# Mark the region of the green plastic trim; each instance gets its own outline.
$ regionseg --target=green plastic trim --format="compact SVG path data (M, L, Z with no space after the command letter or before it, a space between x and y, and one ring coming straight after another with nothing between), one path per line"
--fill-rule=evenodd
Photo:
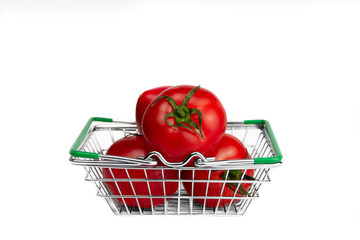
M93 117L91 118L90 118L86 124L78 137L75 142L72 146L69 152L72 156L77 157L84 158L99 159L99 155L98 153L79 151L77 150L80 145L84 139L92 123L92 122L96 121L105 122L113 122L113 120L109 118Z
M271 157L257 158L254 159L254 163L257 164L272 164L281 162L282 158L282 154L270 124L268 121L264 120L246 120L245 119L244 124L254 124L263 125L269 136L275 151L275 157Z

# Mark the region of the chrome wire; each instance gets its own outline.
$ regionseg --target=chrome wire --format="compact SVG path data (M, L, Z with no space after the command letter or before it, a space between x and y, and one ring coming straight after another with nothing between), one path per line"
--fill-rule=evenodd
M96 184L97 196L104 198L114 213L118 215L243 215L253 200L258 198L259 189L265 183L270 182L269 172L271 168L279 166L281 164L254 164L254 158L274 156L273 147L263 128L253 125L246 125L240 122L233 122L228 124L228 132L239 137L247 148L252 159L229 160L217 161L213 158L208 158L198 152L191 153L183 162L173 163L166 160L159 152L153 151L144 156L133 158L106 155L107 148L118 139L137 132L135 123L114 122L94 126L88 133L78 150L99 153L99 159L82 159L72 156L70 160L73 164L84 166L86 173L85 180ZM138 195L134 186L135 182L146 182L149 195ZM221 184L221 192L219 196L209 196L209 184ZM194 187L196 183L206 183L205 195L200 196L194 195ZM178 191L169 197L166 193L166 183L178 183ZM227 179L231 169L243 170L242 178L235 180ZM163 195L154 195L151 189L151 183L162 183ZM223 196L224 190L228 183L236 184L236 188L232 196ZM241 184L251 184L246 196L236 194ZM129 170L136 169L144 172L145 178L131 178ZM121 183L129 183L133 194L129 195L122 194ZM150 179L148 173L149 170L161 170L161 179ZM211 179L212 171L225 171L225 179ZM126 173L126 178L116 178L114 173L115 169L124 169ZM207 179L195 179L196 171L207 171ZM150 208L144 208L140 207L139 199L150 199ZM177 178L171 179L165 178L165 171L177 171ZM111 193L106 184L114 181L118 194ZM244 176L250 169L254 170L254 180L245 180ZM190 179L182 179L180 174L184 170L190 171ZM208 207L205 203L210 200L217 200L216 207ZM103 177L102 168L108 168L111 176L107 178ZM127 205L126 199L135 199L137 207ZM164 199L164 204L154 206L154 199ZM187 193L184 187L184 183L191 183L191 192ZM229 204L220 207L221 200L230 200ZM194 161L194 166L186 166L190 161ZM198 203L195 199L203 199L203 204Z

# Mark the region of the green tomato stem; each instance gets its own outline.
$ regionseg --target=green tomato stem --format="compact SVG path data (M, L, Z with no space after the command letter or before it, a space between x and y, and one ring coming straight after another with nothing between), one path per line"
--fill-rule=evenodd
M196 91L200 86L198 86L189 91L183 100L181 105L180 106L176 104L175 100L169 96L162 96L158 97L154 104L151 106L154 106L159 100L164 98L172 107L174 111L166 114L164 119L167 124L171 127L181 127L186 128L194 132L201 137L202 141L203 139L202 122L202 115L201 111L195 108L188 108L187 105L189 101ZM192 120L191 117L192 114L197 114L198 116L199 121L199 125ZM175 118L175 125L168 122L168 117L172 117Z

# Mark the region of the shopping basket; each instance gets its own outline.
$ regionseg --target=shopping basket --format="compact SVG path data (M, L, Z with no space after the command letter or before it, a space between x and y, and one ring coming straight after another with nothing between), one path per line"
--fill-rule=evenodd
M282 155L269 122L265 120L249 120L241 122L228 122L226 132L241 140L252 159L214 161L214 158L207 158L197 151L191 154L181 163L172 163L168 161L158 152L154 151L144 156L133 158L106 155L107 150L116 140L132 134L139 134L135 123L117 121L107 118L91 117L70 149L70 162L75 165L84 166L86 173L85 181L94 182L97 188L97 196L104 198L114 213L118 215L243 215L253 200L259 197L258 193L262 184L270 182L269 173L270 169L281 165ZM159 195L151 194L152 190L150 185L159 184L166 188L167 184L177 184L177 190L175 194L167 195L166 191ZM197 196L194 190L185 191L185 184L193 187L202 183L203 193ZM149 188L147 194L137 194L135 184L142 183ZM143 171L145 177L140 179L131 177L129 172L133 170ZM121 184L127 183L133 190L131 194L125 194L121 192ZM149 171L160 171L162 177L155 179L148 177ZM222 170L223 179L211 179L210 174ZM207 179L198 179L194 177L198 171L206 171ZM241 177L237 179L228 177L234 170L241 170ZM126 177L118 178L112 173L120 169L126 172ZM216 195L211 195L208 189L215 185L219 188L220 193ZM167 178L165 173L169 171L176 171L176 178ZM144 208L140 203L144 199L149 200L150 205ZM233 192L230 196L224 194L228 186L232 187ZM111 191L109 187L110 182L116 187L118 191ZM186 170L190 178L184 179L181 174ZM111 174L104 177L104 169L110 170ZM156 199L162 199L163 203L156 205ZM134 198L136 204L127 204ZM253 173L250 178L246 173L251 171ZM247 191L239 191L245 186ZM188 162L193 161L190 167Z

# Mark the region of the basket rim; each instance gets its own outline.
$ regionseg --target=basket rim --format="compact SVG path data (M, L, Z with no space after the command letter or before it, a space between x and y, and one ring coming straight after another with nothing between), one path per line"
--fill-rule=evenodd
M180 168L185 166L192 158L197 157L202 160L195 166L198 168L206 169L209 167L205 164L209 159L204 157L201 153L196 152L192 153L181 163L169 164L162 156L159 152L151 151L148 155L141 159L137 159L115 156L107 155L91 152L82 151L78 150L89 136L99 126L98 123L123 124L127 124L131 128L136 128L136 123L134 122L115 121L111 118L95 117L91 117L87 122L69 151L70 155L71 155L69 161L75 165L89 166L114 167L126 167L130 166L134 167L142 166L142 168L145 166L149 167L157 164L156 160L152 158L154 155L167 166L173 168ZM216 160L216 164L215 168L227 169L232 168L248 168L258 165L274 165L279 166L282 162L282 154L270 124L267 120L248 120L236 122L234 121L230 121L226 124L228 128L244 125L250 126L252 125L258 127L264 132L265 138L271 143L270 146L276 155L272 157L267 157L246 159L224 160L220 162ZM215 169L212 165L210 169Z

